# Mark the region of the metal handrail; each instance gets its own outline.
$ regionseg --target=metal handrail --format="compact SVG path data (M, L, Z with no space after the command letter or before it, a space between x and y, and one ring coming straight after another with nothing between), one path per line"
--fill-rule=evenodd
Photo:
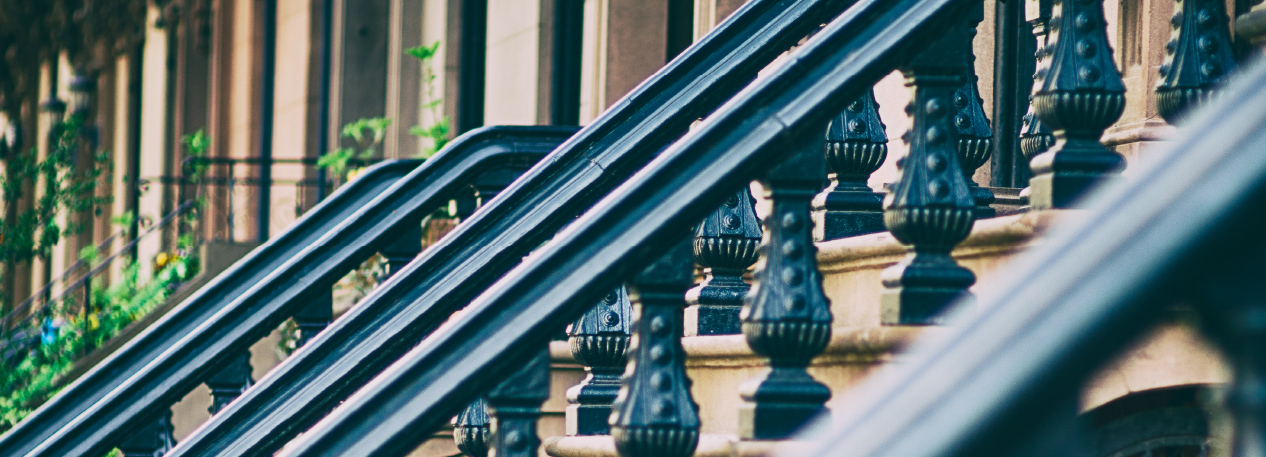
M115 352L43 405L20 423L0 437L0 455L22 455L34 448L59 427L70 421L124 380L122 373L136 370L147 362L156 358L176 340L188 333L257 283L259 278L310 245L361 207L420 164L414 159L381 163L368 169L356 180L342 187L330 197L306 213L287 230L234 264L166 314L164 318L136 337L131 344Z
M1180 125L1177 140L1151 152L1155 158L1128 180L1102 190L1086 201L1080 215L1051 228L1041 243L1012 263L981 297L976 312L966 312L944 333L917 341L902 359L839 400L833 424L822 422L798 438L816 443L783 456L832 456L847 448L850 457L906 457L984 455L1076 455L1077 433L1073 420L1082 383L1160 322L1176 300L1188 302L1205 323L1206 336L1233 355L1236 344L1251 344L1245 352L1261 354L1262 340L1236 342L1215 330L1228 330L1211 324L1218 315L1245 306L1256 306L1258 313L1235 316L1256 321L1244 325L1260 330L1263 244L1260 232L1262 207L1266 202L1266 88L1266 64L1244 69L1217 98ZM1036 436L1061 426L1071 426L1056 443L1040 443ZM1229 409L1261 407L1231 393ZM1260 439L1261 423L1247 424L1242 439ZM1254 374L1238 372L1249 367L1233 360L1236 375L1252 386ZM1228 284L1237 284L1246 290L1226 291ZM1033 448L1045 445L1044 454Z
M286 231L283 237L306 239L287 253L267 252L272 241L247 258L274 262L269 268L253 272L253 277L242 279L242 289L231 295L218 296L213 313L191 308L204 291L185 301L113 357L127 360L97 368L48 403L37 413L42 420L21 422L22 437L9 441L15 433L0 438L0 455L93 455L110 450L124 434L153 411L170 406L207 378L224 356L249 348L259 337L299 311L319 288L326 288L429 215L487 171L525 161L533 163L575 132L575 127L535 127L490 127L468 132L389 187L375 189L372 201L360 201L327 225L316 227L298 222L299 229ZM342 188L354 187L366 179L363 175ZM324 203L303 217L321 212Z
M740 90L766 65L820 25L824 17L833 17L853 2L846 0L753 0L623 99L411 263L294 355L171 451L169 456L235 456L247 449L263 454L275 451L413 345L581 213L635 173L687 129L692 122L707 115Z
M462 407L512 373L553 332L575 319L611 290L689 235L689 228L741 188L782 159L787 148L802 147L819 135L827 121L918 50L921 46L960 18L972 0L862 0L792 52L784 65L738 94L622 185L491 286L455 316L298 438L282 455L297 457L348 455L406 455Z

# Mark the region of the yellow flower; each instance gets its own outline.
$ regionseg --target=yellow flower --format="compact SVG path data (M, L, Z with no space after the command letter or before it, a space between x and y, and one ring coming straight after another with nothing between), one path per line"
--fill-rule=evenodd
M155 269L160 269L164 267L169 261L169 257L167 253L159 253L155 259Z

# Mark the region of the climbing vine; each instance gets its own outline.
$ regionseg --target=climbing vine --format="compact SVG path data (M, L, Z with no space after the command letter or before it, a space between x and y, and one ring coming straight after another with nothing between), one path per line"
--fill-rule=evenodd
M109 152L93 152L88 163L78 165L82 120L77 116L70 116L65 122L55 125L51 134L52 141L47 156L40 157L37 150L33 149L10 158L0 178L0 199L9 214L0 228L0 256L5 266L0 275L9 274L16 264L38 259L45 262L49 261L56 246L65 238L80 233L86 228L88 221L73 217L60 217L66 215L96 214L112 201L110 197L97 195L96 191L100 175L109 168ZM12 297L5 291L0 291L0 309L8 310L16 297ZM39 187L40 191L32 204L24 208L25 191Z

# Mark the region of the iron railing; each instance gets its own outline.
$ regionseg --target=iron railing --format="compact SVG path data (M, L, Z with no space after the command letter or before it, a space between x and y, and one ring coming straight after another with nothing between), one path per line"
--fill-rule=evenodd
M180 218L197 210L194 202L186 202L150 226L144 233L108 254L102 252L122 237L122 230L95 247L105 257L90 259L82 259L71 266L62 276L46 285L0 319L0 355L5 366L12 366L26 357L40 344L52 345L67 332L75 332L85 344L79 348L81 355L94 349L88 341L91 330L91 316L101 313L100 304L94 302L94 284L101 288L107 287L111 270L118 266L116 262L128 262L139 243L180 223ZM68 325L70 318L78 318L78 325ZM72 274L85 269L81 275L71 279ZM190 249L196 249L196 244Z
M542 397L541 351L551 335L628 281L634 313L629 367L609 425L617 448L624 457L689 456L698 444L699 424L684 372L680 312L691 280L689 229L736 195L754 179L762 182L773 209L764 222L763 259L741 323L752 350L771 359L774 389L743 393L758 418L801 422L821 410L825 397L804 367L825 346L832 316L824 305L809 232L810 201L822 180L823 129L864 109L870 87L894 68L905 73L913 89L911 147L882 214L887 226L912 251L895 278L885 278L884 323L894 325L951 323L942 313L975 279L948 255L986 208L969 184L957 153L977 149L962 113L972 21L980 0L860 0L790 54L785 64L739 92L761 67L844 6L845 2L754 0L407 266L290 360L215 417L171 455L271 455L303 431L284 456L406 455L463 407L484 396L493 420L504 420L489 442L500 456L537 454L534 424ZM1262 303L1255 285L1262 250L1253 235L1265 191L1266 158L1252 148L1266 140L1265 69L1257 69L1214 115L1235 115L1222 126L1210 114L1196 121L1198 135L1178 145L1184 155L1110 195L1090 213L1090 222L1055 238L988 302L997 305L963 324L947 345L930 347L884 386L815 451L820 455L1012 455L1066 430L1075 382L1149 323L1148 307L1174 290L1216 298L1208 319L1248 381L1234 386L1233 406L1248 439L1261 438ZM405 189L455 182L451 148L395 185L236 299L100 396L82 398L93 406L45 427L22 456L91 455L121 444L148 454L167 449L171 427L163 425L163 410L198 383L221 376L249 344L374 249L403 238L407 225L438 203L438 189L420 196ZM1068 207L1088 189L1118 172L1121 161L1093 138L1118 117L1123 89L1112 68L1097 0L1065 0L1051 20L1066 72L1048 71L1039 88L1039 115L1060 138L1038 161L1034 194L1043 207ZM690 122L708 118L670 146ZM1244 258L1246 263L1218 265L1225 258ZM1262 445L1246 441L1245 456Z
M420 222L487 172L503 168L525 168L576 131L569 127L494 127L470 131L405 176L390 184L362 175L334 195L344 197L325 201L275 240L256 250L224 275L237 280L230 285L241 288L231 295L210 286L181 304L139 338L152 337L150 341L129 345L33 414L51 423L40 428L24 428L40 422L28 419L0 440L0 452L70 455L103 453L118 444L126 432L176 401L190 389L224 369L245 348L286 319L306 314L305 305L324 302L328 317L328 301L319 300L337 280L376 252L395 251L408 260L420 250ZM84 440L59 438L70 431L86 434ZM243 272L243 264L250 266L268 261L268 267ZM206 324L220 318L234 320L216 326ZM116 405L103 410L90 405L103 402ZM61 413L59 407L77 410L72 414ZM289 250L278 254L276 244ZM318 217L321 224L304 223ZM205 302L213 292L215 301ZM150 350L161 347L165 352Z
M221 310L226 302L239 296L256 284L257 279L314 242L321 236L417 166L418 161L396 161L377 165L364 173L361 178L343 187L330 198L306 214L285 234L279 236L257 249L211 281L167 314L161 322L135 338L135 343L114 353L47 402L0 438L0 455L23 455L53 433L55 429L72 420L124 380L119 374L136 369L159 355L175 341L189 333L210 316Z
M274 452L444 321L612 189L629 178L699 118L705 116L755 77L757 72L823 21L843 10L850 1L822 0L754 0L585 128L493 200L341 318L290 360L228 407L175 450L172 455L231 455Z

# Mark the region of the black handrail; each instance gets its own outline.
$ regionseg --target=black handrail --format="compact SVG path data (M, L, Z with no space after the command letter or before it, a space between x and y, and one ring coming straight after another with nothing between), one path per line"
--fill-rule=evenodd
M973 0L861 0L791 54L785 65L743 91L611 194L478 297L469 306L308 431L284 455L308 457L343 455L405 455L455 412L509 374L529 352L619 284L663 253L664 248L687 238L691 226L779 159L787 149L806 147L820 138L828 120L962 16Z
M1008 275L982 294L979 308L988 312L963 317L947 334L918 343L896 364L840 401L836 427L825 424L803 437L821 440L812 448L785 455L837 456L842 448L851 456L1034 455L1017 452L1035 444L1032 432L1051 423L1051 416L1068 412L1083 381L1159 320L1165 307L1180 299L1194 299L1204 317L1247 304L1201 300L1202 293L1221 288L1209 281L1220 278L1253 290L1246 299L1261 304L1260 283L1263 247L1261 231L1266 195L1266 64L1245 71L1213 102L1180 127L1181 138L1157 153L1152 167L1136 173L1128 184L1106 189L1088 203L1087 213L1051 230L1043 243L1007 267ZM1258 316L1251 325L1261 330L1260 314L1241 317ZM1261 355L1262 339L1250 350Z
M247 255L171 311L161 320L65 389L0 438L0 455L23 455L88 408L108 392L122 383L126 376L157 357L173 343L223 308L234 298L246 292L263 275L273 270L316 240L331 228L340 223L418 165L419 161L407 160L381 164L365 172L361 178L341 188L335 195L306 214L284 233Z
M380 249L394 241L486 172L499 167L531 165L572 135L576 127L484 127L467 133L375 197L298 253L281 258L284 262L265 274L250 288L225 305L220 312L199 322L199 326L166 346L166 352L144 364L117 376L126 378L110 391L102 393L91 407L64 423L26 455L67 456L96 456L111 449L132 426L180 400L185 394L204 380L226 357L247 350L251 344L301 309L321 286L327 288Z
M418 341L580 213L651 160L658 151L750 81L759 70L807 34L851 4L852 0L753 0L734 13L729 19L651 78L518 181L341 318L299 352L242 395L167 455L171 456L270 455Z

